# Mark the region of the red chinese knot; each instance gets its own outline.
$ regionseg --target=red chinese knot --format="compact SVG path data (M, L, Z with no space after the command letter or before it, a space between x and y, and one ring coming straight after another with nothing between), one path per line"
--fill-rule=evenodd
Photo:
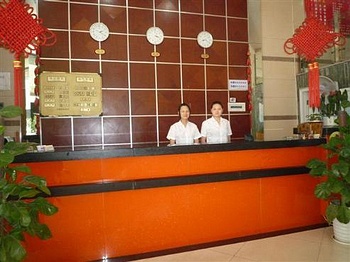
M345 38L341 34L332 32L330 28L322 23L321 21L314 17L310 17L305 19L301 26L295 30L295 33L292 38L289 39L285 42L284 47L285 52L289 54L297 53L301 57L305 59L310 62L323 55L327 50L335 45L345 45Z
M31 54L35 54L40 46L50 46L56 43L56 35L42 25L42 19L39 19L33 12L33 8L27 4L24 3L24 0L4 0L0 2L0 46L7 48L11 52L15 54L14 69L14 81L15 101L15 105L21 105L20 101L22 84L22 67L20 57L22 54L26 57Z
M42 25L42 20L38 18L33 12L33 8L31 7L22 0L12 0L8 1L3 1L0 5L0 44L7 48L16 55L24 53L25 57L34 53L37 48L41 45L52 45L55 43L56 39L54 34Z
M306 18L300 27L296 29L293 37L287 40L284 45L284 49L287 54L298 54L302 58L309 62L309 72L308 76L309 84L309 106L313 108L320 108L319 75L319 67L315 59L321 56L330 48L336 45L345 45L345 38L342 34L333 32L331 28L326 25L316 17L311 16Z

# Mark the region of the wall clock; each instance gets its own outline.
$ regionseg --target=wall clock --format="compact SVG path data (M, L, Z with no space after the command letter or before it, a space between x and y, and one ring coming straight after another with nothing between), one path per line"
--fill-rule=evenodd
M158 45L162 43L164 39L164 34L161 28L157 27L151 27L147 30L146 35L146 37L149 43L150 43L154 45Z
M201 31L197 36L197 43L203 48L208 48L212 46L213 42L213 36L207 31Z
M89 31L91 37L96 41L105 41L109 36L109 28L104 23L100 22L96 22L91 25Z

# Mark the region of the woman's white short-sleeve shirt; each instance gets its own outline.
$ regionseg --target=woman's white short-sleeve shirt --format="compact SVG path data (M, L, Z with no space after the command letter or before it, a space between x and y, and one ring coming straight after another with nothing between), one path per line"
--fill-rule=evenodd
M170 140L170 139L175 140L177 145L190 145L194 143L194 139L197 139L201 137L201 135L197 126L197 125L189 121L186 126L184 126L180 119L180 121L173 124L170 128L167 135L167 139Z
M213 144L218 143L228 143L230 142L228 137L233 134L232 133L230 123L228 120L221 117L220 120L220 124L213 118L215 117L212 117L208 119L204 121L203 121L201 129L201 136L206 137L207 143Z

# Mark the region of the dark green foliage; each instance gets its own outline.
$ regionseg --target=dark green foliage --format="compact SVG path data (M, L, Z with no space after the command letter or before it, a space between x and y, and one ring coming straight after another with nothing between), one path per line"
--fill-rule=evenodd
M39 222L39 214L48 215L53 215L58 211L57 207L53 205L45 198L40 195L51 195L45 179L38 176L32 175L29 167L24 165L14 165L13 163L15 156L26 153L31 144L29 143L9 142L0 149L0 261L5 262L23 261L26 255L26 250L23 244L25 232L32 236L36 236L42 239L47 239L51 237L51 232L47 226ZM9 106L0 110L0 116L5 117L14 117L20 115L22 111L19 107ZM0 125L0 139L3 139L3 135L4 127Z
M323 178L321 183L316 186L315 190L315 194L317 198L328 200L330 203L327 208L326 213L327 222L331 223L336 218L342 223L346 223L350 222L350 142L350 116L346 113L346 126L339 126L339 136L332 136L326 144L322 145L324 148L328 150L328 161L323 161L319 159L313 159L308 162L307 167L310 168L310 175ZM342 107L345 108L349 107L349 103L345 101L342 103Z

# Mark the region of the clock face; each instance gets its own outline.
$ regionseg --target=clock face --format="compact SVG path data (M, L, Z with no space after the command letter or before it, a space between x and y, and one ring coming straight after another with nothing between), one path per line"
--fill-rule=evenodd
M156 45L161 44L163 42L164 38L164 34L162 30L158 27L151 27L147 30L146 35L147 39L149 43Z
M213 42L213 38L211 34L210 33L206 31L203 31L199 33L197 37L197 43L203 48L208 48L212 46Z
M91 25L89 30L90 34L90 35L94 40L99 41L103 41L107 39L109 35L109 29L104 23L100 22L96 22Z

